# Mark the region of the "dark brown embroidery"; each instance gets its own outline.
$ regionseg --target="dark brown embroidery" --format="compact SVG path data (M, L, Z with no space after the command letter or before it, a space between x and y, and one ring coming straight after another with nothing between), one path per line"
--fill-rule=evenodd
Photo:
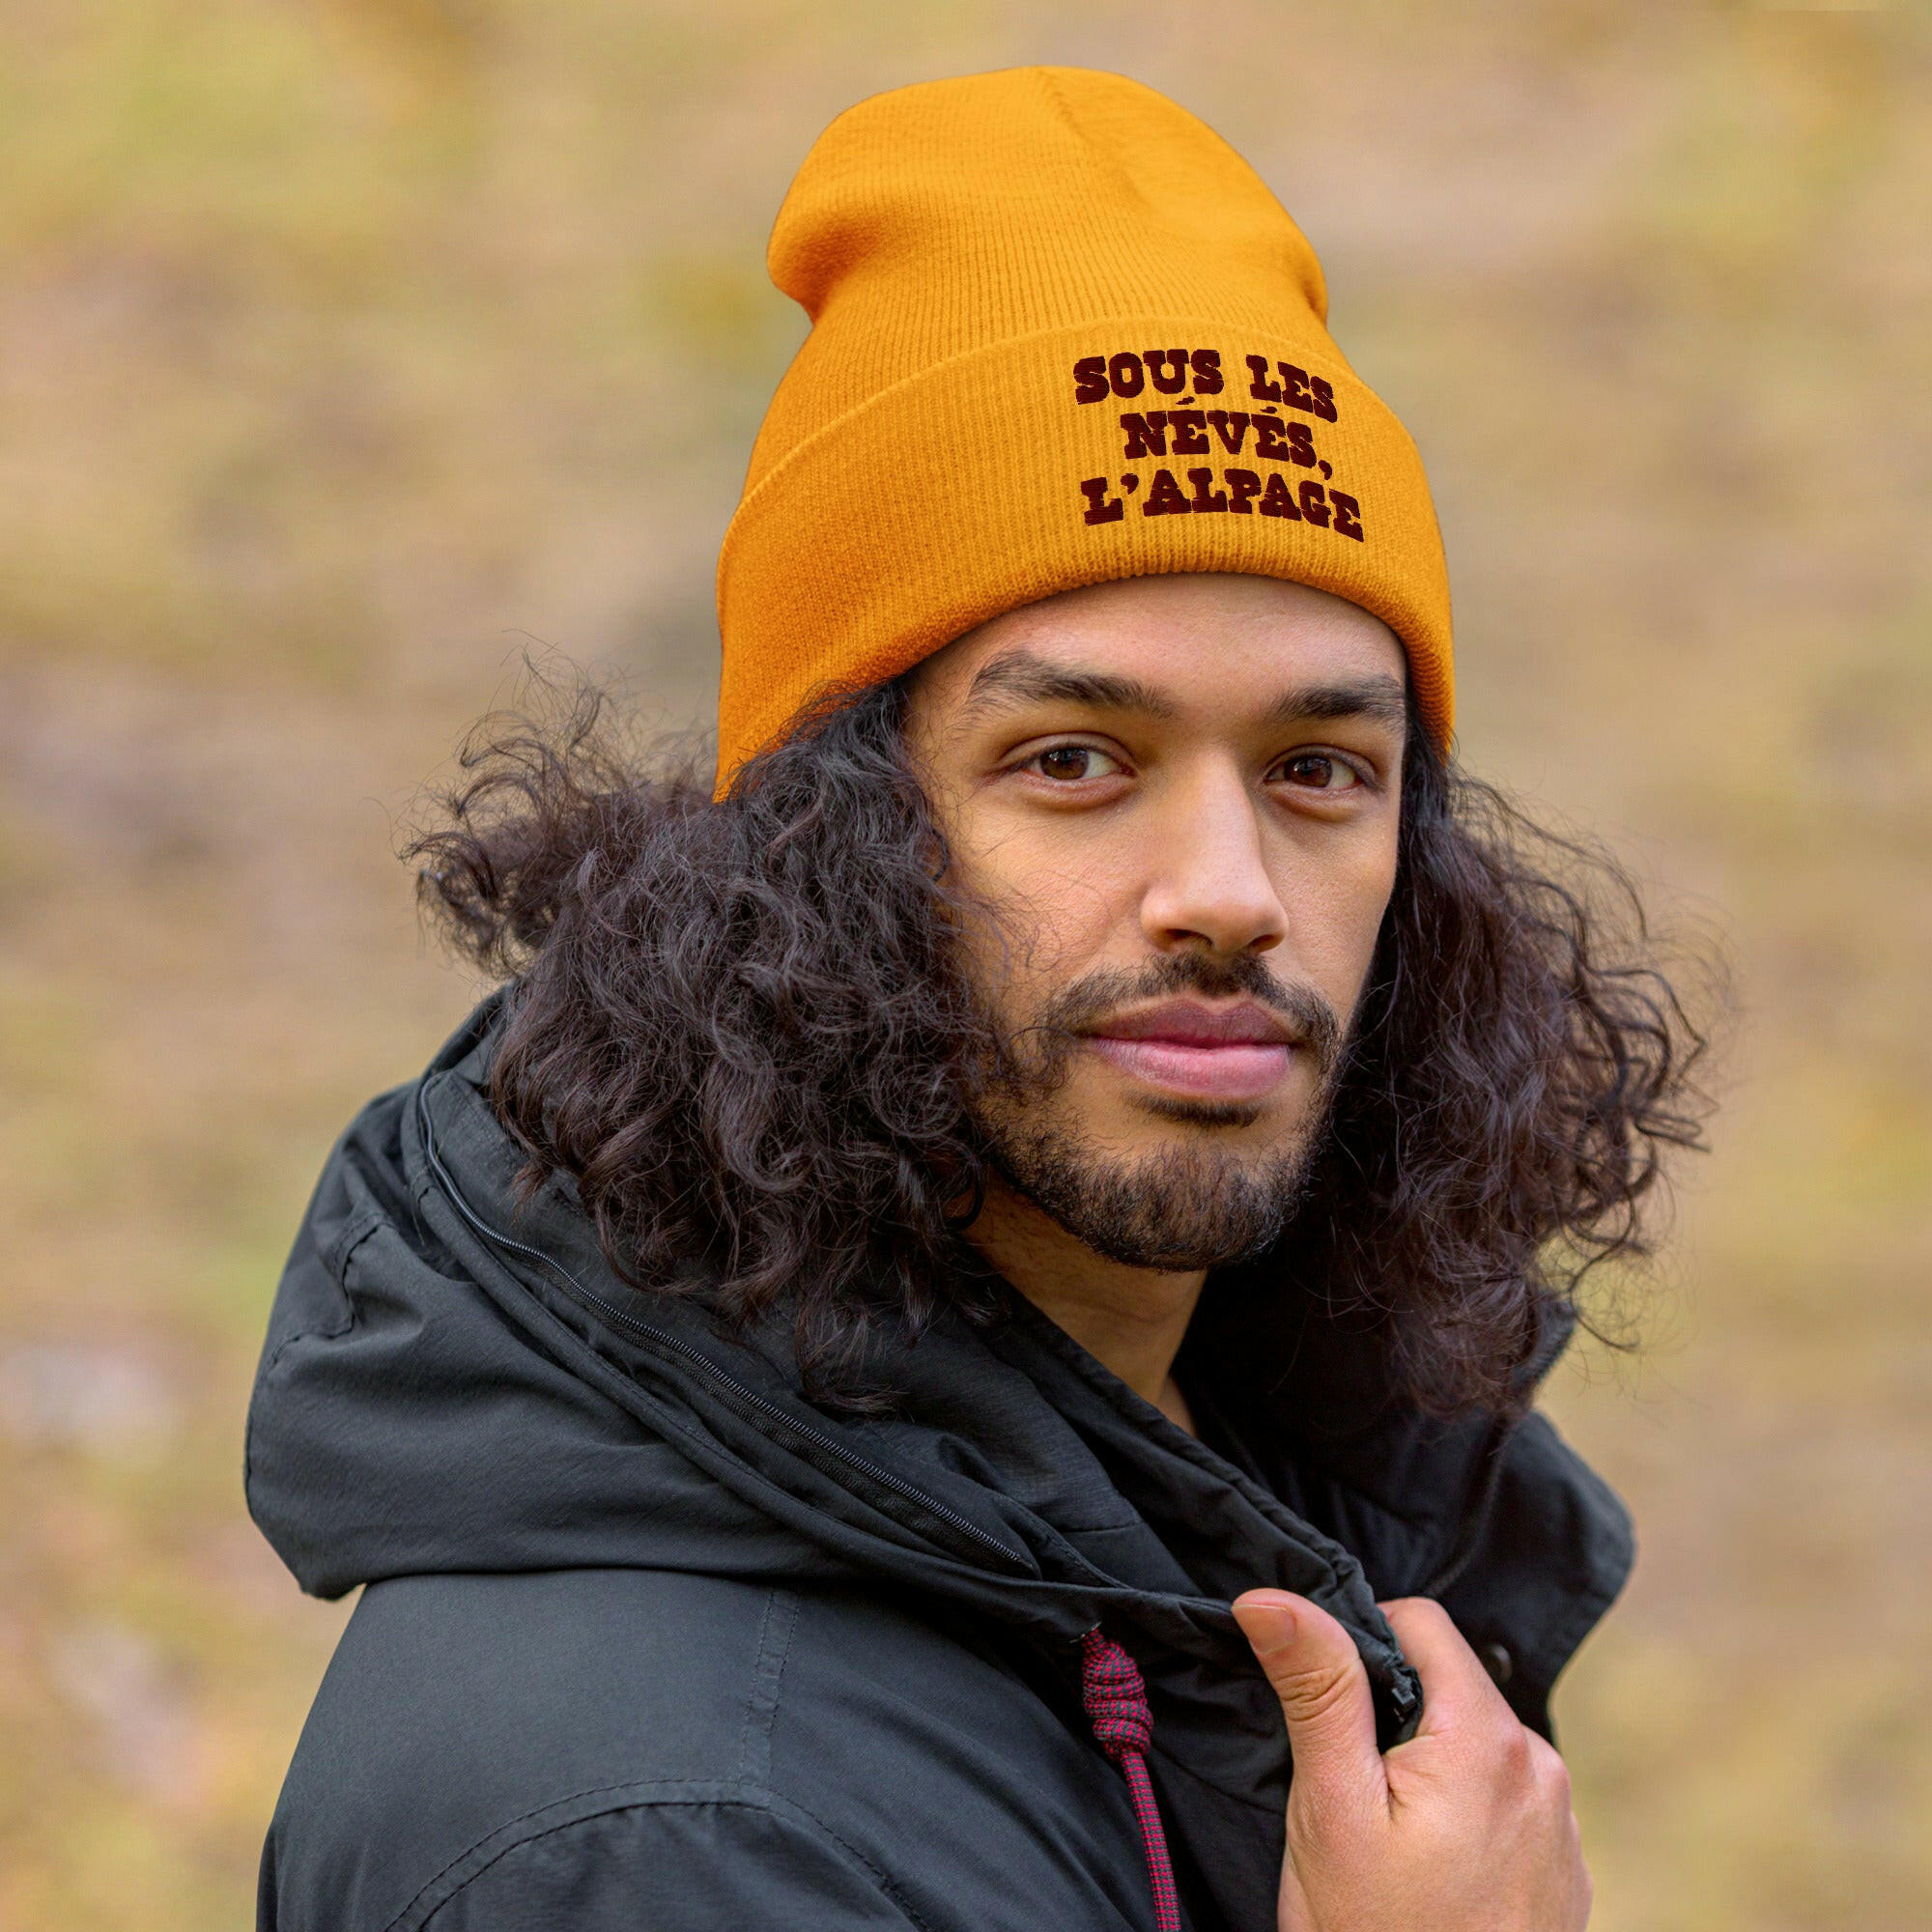
M1262 479L1258 473L1244 469L1229 469L1224 472L1229 494L1229 508L1231 512L1245 515L1253 515L1252 500L1262 491Z
M1172 450L1176 455L1207 453L1211 447L1207 435L1205 413L1198 410L1183 409L1167 412L1167 418L1172 437Z
M1124 515L1124 505L1121 498L1108 497L1106 477L1085 479L1079 486L1088 500L1083 520L1090 526L1121 520Z
M1149 378L1157 391L1168 395L1179 394L1187 385L1189 369L1188 355L1185 349L1149 350L1143 353Z
M1187 513L1191 507L1188 498L1182 494L1170 471L1164 468L1155 470L1142 512L1147 516Z
M1285 478L1277 471L1268 475L1265 491L1259 507L1261 515L1298 521L1302 518Z
M1267 357L1249 354L1244 358L1252 373L1250 388L1251 395L1257 400L1268 402L1280 402L1282 393L1280 387L1269 376Z
M1193 512L1226 512L1230 506L1227 492L1213 489L1215 471L1208 468L1203 467L1188 469L1187 475L1194 488L1194 495L1190 507Z
M1213 427L1223 445L1231 455L1241 453L1250 420L1248 412L1215 410L1205 412L1207 422Z
M1165 412L1155 411L1145 412L1122 412L1119 423L1126 438L1123 452L1126 460L1137 460L1151 454L1165 455L1167 451L1166 428L1169 419Z
M1283 399L1289 407L1313 413L1315 398L1308 385L1309 379L1306 371L1293 364L1283 361L1276 364L1282 375L1284 385Z
M1289 461L1292 457L1292 450L1286 437L1286 424L1278 417L1257 413L1252 419L1256 439L1255 453L1258 457L1273 461Z

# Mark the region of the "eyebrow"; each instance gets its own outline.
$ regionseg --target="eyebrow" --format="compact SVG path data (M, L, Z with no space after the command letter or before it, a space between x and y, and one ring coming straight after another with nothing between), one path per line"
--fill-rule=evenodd
M1024 703L1059 700L1088 704L1097 708L1136 712L1161 719L1173 717L1175 706L1142 680L1053 663L1015 647L992 658L977 671L966 696L965 711L970 715Z
M1302 721L1337 720L1363 717L1400 726L1406 725L1408 711L1407 694L1403 681L1385 673L1363 678L1307 686L1284 692L1267 710L1267 723L1279 724Z
M1173 718L1177 708L1172 700L1140 679L1059 664L1017 647L995 656L980 668L970 685L963 711L970 716L1030 702L1067 701L1162 719ZM1304 721L1330 721L1365 717L1399 726L1406 725L1408 707L1404 682L1385 673L1301 686L1283 691L1266 709L1264 720L1272 726Z

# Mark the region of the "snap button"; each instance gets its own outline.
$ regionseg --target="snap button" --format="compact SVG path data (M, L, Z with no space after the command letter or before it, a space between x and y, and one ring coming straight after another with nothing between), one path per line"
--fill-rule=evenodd
M1503 1643L1492 1641L1479 1646L1477 1654L1489 1675L1499 1688L1507 1685L1513 1675L1514 1662L1511 1651Z

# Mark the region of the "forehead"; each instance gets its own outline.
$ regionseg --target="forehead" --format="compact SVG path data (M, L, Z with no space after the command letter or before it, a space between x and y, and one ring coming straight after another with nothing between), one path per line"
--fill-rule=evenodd
M955 639L919 668L913 686L920 702L943 710L983 702L993 682L1003 702L1026 699L1026 683L999 673L1028 659L1131 682L1177 711L1237 711L1274 706L1285 690L1336 683L1406 682L1406 659L1394 634L1379 619L1344 599L1295 583L1250 576L1189 574L1126 580L1067 591L1003 614Z

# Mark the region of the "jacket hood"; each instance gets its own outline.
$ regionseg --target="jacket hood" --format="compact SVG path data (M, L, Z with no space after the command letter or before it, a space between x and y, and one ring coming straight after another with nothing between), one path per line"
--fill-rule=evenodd
M1278 1803L1287 1773L1279 1712L1227 1607L1240 1589L1269 1584L1308 1595L1346 1623L1368 1667L1385 1743L1413 1726L1421 1690L1375 1603L1378 1594L1463 1589L1534 1664L1511 1698L1536 1721L1550 1680L1621 1584L1631 1554L1623 1511L1538 1418L1513 1435L1485 1420L1428 1425L1390 1396L1368 1340L1307 1310L1268 1309L1237 1282L1209 1293L1181 1364L1208 1440L1181 1433L1016 1295L1010 1319L988 1330L946 1319L879 1364L904 1397L890 1416L855 1417L809 1402L783 1333L727 1331L690 1297L638 1293L613 1275L566 1180L517 1206L518 1149L494 1118L483 1091L498 1000L490 1000L418 1079L369 1103L330 1156L278 1290L248 1420L246 1484L252 1516L306 1590L327 1597L393 1576L620 1567L676 1570L792 1585L821 1581L908 1590L1052 1648L1102 1625L1140 1660L1169 1747L1195 1778L1247 1805Z

